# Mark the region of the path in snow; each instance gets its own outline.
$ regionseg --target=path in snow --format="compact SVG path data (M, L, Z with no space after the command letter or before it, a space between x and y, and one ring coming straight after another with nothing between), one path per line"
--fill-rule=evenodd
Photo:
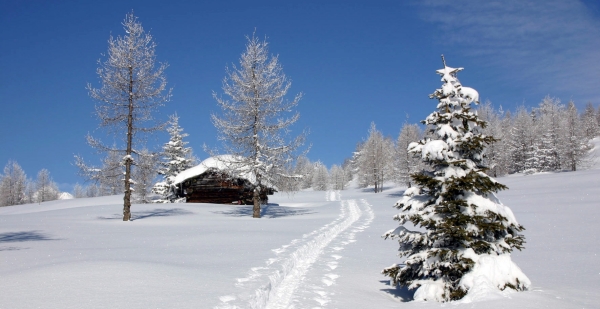
M237 295L226 295L220 297L221 305L216 308L264 308L268 309L301 308L320 308L325 306L330 302L331 288L339 276L334 272L343 256L343 251L346 246L354 242L356 233L361 232L367 228L374 218L374 214L366 200L342 200L339 191L327 191L325 197L327 201L340 201L340 214L335 220L312 232L292 241L288 244L273 250L275 257L267 260L264 266L251 268L247 277L236 279L236 286L241 292Z

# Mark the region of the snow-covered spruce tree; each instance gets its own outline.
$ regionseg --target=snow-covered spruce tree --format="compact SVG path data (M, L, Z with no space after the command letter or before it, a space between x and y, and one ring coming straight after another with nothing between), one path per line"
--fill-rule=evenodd
M175 114L170 116L169 123L167 130L170 136L169 141L163 145L162 159L159 163L158 173L164 178L161 182L155 184L151 191L162 196L157 202L167 203L173 200L172 188L174 179L180 172L193 167L194 160L192 158L192 149L185 146L189 143L182 139L188 136L188 134L183 132L183 128L180 127L178 122L180 118Z
M167 64L162 63L155 69L155 44L151 35L144 30L137 17L129 12L122 23L126 35L114 38L110 37L108 43L108 51L104 62L99 62L97 73L101 83L101 88L95 88L89 83L87 87L90 97L100 102L96 107L96 114L100 121L100 126L119 137L124 137L123 145L117 149L108 147L89 135L87 139L90 146L102 152L116 151L121 155L124 171L123 176L124 190L123 221L129 221L131 217L130 209L132 193L134 158L137 154L136 147L143 135L163 128L163 124L155 124L152 114L157 108L170 99L171 91L166 89L167 82L164 74Z
M385 238L399 239L401 256L408 256L402 265L396 264L383 270L384 274L390 277L394 283L415 290L414 300L427 300L448 301L461 299L472 289L494 287L501 290L508 288L525 291L530 285L530 281L510 259L510 251L523 248L524 236L518 233L524 229L516 220L511 210L500 202L493 193L507 188L485 174L482 164L482 153L485 145L493 141L493 137L484 135L479 132L486 123L470 110L470 103L478 99L474 90L461 85L455 74L463 69L447 67L444 60L444 68L436 72L442 76L443 86L429 96L439 101L437 109L422 122L431 126L436 139L424 139L410 145L410 151L421 155L424 162L432 167L433 172L424 171L413 175L415 186L405 191L404 196L394 206L402 211L393 218L401 223L399 227L384 234ZM426 231L412 231L403 226L408 222Z
M229 100L221 98L214 92L214 97L223 111L221 115L212 114L212 120L219 133L225 152L238 161L227 165L231 165L230 175L236 175L243 172L251 175L253 188L253 218L260 218L261 191L279 182L277 177L295 177L295 175L286 175L286 169L296 158L296 152L303 143L305 134L301 134L293 139L288 139L289 129L299 118L299 112L292 113L287 119L286 117L298 103L301 98L301 94L296 95L291 102L284 98L292 84L286 77L276 56L269 56L267 41L261 41L254 35L248 39L245 51L241 55L239 66L227 70L222 89Z

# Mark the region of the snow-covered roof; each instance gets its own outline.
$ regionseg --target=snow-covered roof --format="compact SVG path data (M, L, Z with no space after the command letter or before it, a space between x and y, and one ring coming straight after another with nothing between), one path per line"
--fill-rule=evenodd
M173 184L178 184L183 182L188 179L195 177L204 173L210 169L213 169L221 171L230 171L235 170L237 173L236 177L248 180L252 183L254 183L254 177L249 173L244 171L245 169L241 167L240 163L243 159L230 155L220 155L213 157L207 158L198 165L179 173L175 178Z

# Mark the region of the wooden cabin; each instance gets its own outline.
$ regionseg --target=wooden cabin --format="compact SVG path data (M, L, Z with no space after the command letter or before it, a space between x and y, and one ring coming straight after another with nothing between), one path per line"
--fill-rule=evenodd
M253 185L250 178L242 176L234 177L229 175L223 165L223 160L227 159L222 158L208 158L199 165L188 170L184 171L177 176L174 182L175 186L175 193L177 197L185 197L188 203L208 203L253 205ZM264 204L268 199L268 195L272 195L275 191L273 188L262 189L260 196Z

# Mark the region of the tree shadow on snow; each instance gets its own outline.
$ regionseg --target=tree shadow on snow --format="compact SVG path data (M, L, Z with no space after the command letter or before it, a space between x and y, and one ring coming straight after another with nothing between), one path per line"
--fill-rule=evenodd
M0 247L0 251L10 251L19 250L30 249L27 247Z
M281 217L302 215L316 213L316 212L304 208L290 207L280 206L277 204L270 203L270 204L261 206L261 218L277 218ZM212 212L218 214L222 214L235 217L251 217L253 213L253 205L246 206L237 206L231 209L223 211L218 211Z
M406 287L392 286L390 280L381 280L380 283L382 283L388 286L389 286L389 288L379 289L382 291L391 295L402 302L408 302L413 300L415 291L408 290L408 288Z
M369 187L365 188L362 188L361 191L366 193L368 192L375 193L374 188L375 187ZM387 190L394 188L390 186L385 186L381 188L378 189L382 190L377 193L380 193Z
M17 242L36 241L40 241L59 240L49 237L48 235L44 234L39 231L28 231L24 232L16 232L0 233L0 243ZM1 251L8 250L16 250L19 248L11 247L4 247L0 249Z
M403 197L404 193L406 190L402 189L404 190L394 191L396 192L391 192L387 194L387 197L399 198Z
M193 212L186 210L178 208L170 209L165 209L157 208L157 209L146 211L138 211L132 212L131 221L139 220L148 218L153 217L164 217L180 215L186 215L193 214ZM122 214L116 214L109 217L103 217L101 216L97 219L110 220L115 220L117 219L122 220Z

